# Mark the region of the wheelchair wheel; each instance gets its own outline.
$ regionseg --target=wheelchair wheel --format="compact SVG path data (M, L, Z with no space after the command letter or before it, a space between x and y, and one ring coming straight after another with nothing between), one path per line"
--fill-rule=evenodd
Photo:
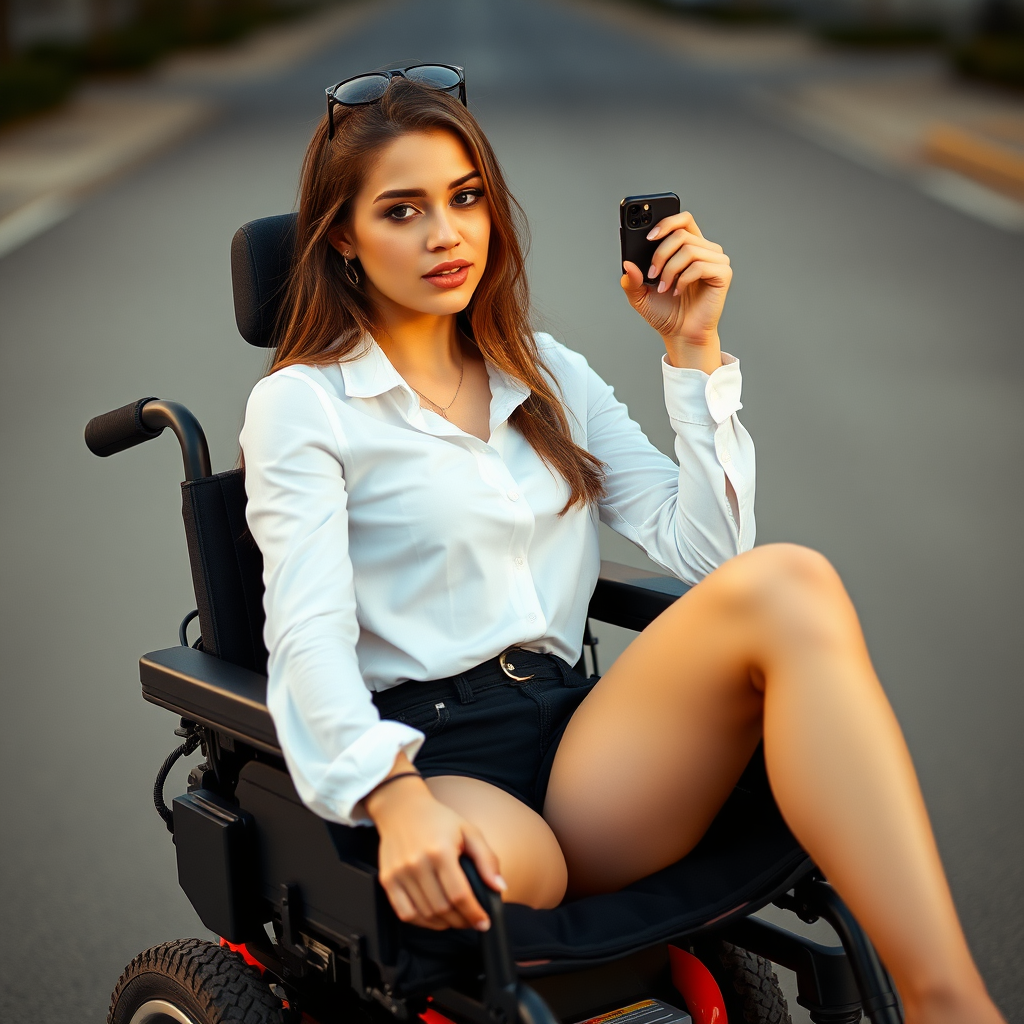
M283 1024L282 1002L273 995L256 970L245 963L240 955L206 941L192 938L172 941L151 948L141 953L128 965L114 989L106 1024Z
M716 959L721 969L720 985L730 1021L748 1024L792 1024L788 1005L771 962L744 949L723 941L718 944Z

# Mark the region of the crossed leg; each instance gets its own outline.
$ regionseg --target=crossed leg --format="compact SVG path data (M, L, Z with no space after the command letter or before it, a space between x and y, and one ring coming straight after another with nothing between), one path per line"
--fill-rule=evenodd
M679 859L695 845L717 813L762 737L771 789L790 828L840 892L877 947L902 996L909 1021L1001 1021L970 956L954 908L906 744L872 667L855 611L836 573L821 555L792 545L764 546L730 560L661 615L620 656L574 714L555 757L544 813L567 863L569 891L575 894L615 890Z
M696 844L726 799L762 737L772 791L791 830L838 889L878 948L902 996L909 1022L1005 1022L989 999L963 938L906 744L870 661L857 617L838 576L821 555L792 545L769 545L738 556L714 572L644 630L604 675L573 716L555 758L543 817L501 790L476 780L451 776L428 780L434 795L478 826L497 855L510 889L505 898L537 907L557 906L567 886L573 895L616 890L679 859Z

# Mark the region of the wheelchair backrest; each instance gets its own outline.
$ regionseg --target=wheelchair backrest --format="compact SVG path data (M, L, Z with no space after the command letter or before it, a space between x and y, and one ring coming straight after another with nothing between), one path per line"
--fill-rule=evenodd
M234 470L185 482L182 486L182 511L204 651L220 658L262 674L266 672L267 654L262 635L265 616L263 606L262 556L247 527L245 517L246 498L243 470Z
M261 673L266 672L267 654L262 635L264 622L262 556L246 526L244 470L238 469L182 483L182 509L204 652ZM231 249L231 273L236 323L243 338L255 347L274 347L276 320L294 250L296 214L287 214L259 219L243 225L233 237Z

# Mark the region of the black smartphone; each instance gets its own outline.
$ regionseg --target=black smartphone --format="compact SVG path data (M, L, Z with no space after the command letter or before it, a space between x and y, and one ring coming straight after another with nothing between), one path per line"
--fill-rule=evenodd
M653 283L647 276L654 253L662 239L648 241L646 236L653 226L666 217L680 213L680 201L677 194L671 192L665 193L625 197L620 204L620 245L621 251L620 276L622 272L622 262L631 261L642 270L646 284Z

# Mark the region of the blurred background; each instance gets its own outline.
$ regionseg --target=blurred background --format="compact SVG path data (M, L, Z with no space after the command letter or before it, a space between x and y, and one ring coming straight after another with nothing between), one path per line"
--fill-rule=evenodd
M103 462L87 453L81 434L88 417L149 394L186 403L206 426L217 471L234 464L245 399L266 363L234 330L227 252L233 231L247 220L292 209L301 154L323 107L323 86L383 63L434 60L465 65L471 106L488 132L532 224L531 274L537 323L588 357L662 449L672 451L658 364L660 343L628 308L617 287L617 204L625 194L672 189L732 257L736 275L721 333L745 371L744 419L759 449L758 540L811 544L837 564L862 615L875 661L911 746L968 937L991 989L1010 1020L1024 1022L1024 808L1021 475L1024 440L1024 8L1013 0L351 0L0 0L0 541L3 551L0 770L0 1018L22 1022L100 1021L121 968L143 947L203 930L176 883L172 843L151 806L151 784L178 721L141 701L136 661L143 652L175 644L178 620L194 605L178 508L179 455L169 437ZM608 533L605 556L643 566L643 554ZM602 628L600 652L606 665L629 637ZM170 779L169 793L184 789L184 768Z

